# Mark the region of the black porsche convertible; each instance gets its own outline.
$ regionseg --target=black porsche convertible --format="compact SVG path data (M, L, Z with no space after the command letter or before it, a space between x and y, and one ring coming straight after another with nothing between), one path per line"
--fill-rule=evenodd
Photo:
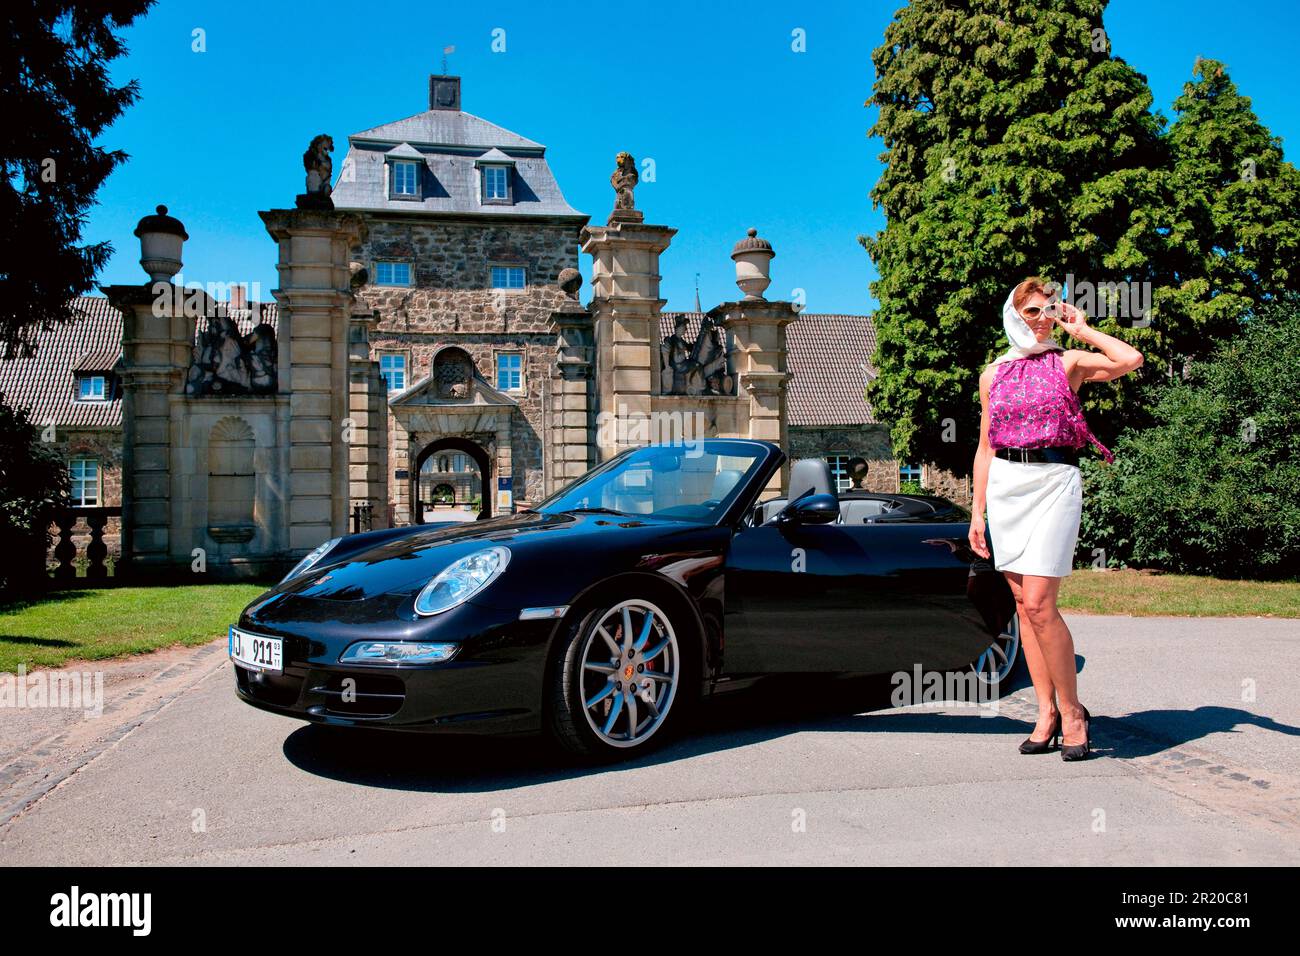
M229 636L238 696L253 706L326 725L419 731L545 733L569 751L596 758L638 753L668 736L699 700L779 675L869 675L969 671L993 686L1005 679L1019 656L1014 603L1003 577L968 548L966 513L940 497L836 491L827 462L808 458L791 464L787 498L758 500L786 459L778 445L754 440L708 439L689 446L645 446L611 458L532 509L471 523L386 529L329 540L303 559L284 580L245 609Z

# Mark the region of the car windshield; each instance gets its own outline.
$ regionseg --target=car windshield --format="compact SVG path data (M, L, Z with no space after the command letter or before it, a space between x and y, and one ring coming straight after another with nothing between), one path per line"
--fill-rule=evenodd
M534 510L545 513L591 511L661 518L696 523L714 523L747 485L766 455L762 445L712 440L706 446L645 446L613 458L539 504Z

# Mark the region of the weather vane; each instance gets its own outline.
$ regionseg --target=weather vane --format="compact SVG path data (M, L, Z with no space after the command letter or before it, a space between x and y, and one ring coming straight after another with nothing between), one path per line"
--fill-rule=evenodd
M447 56L455 52L455 45L448 45L443 47L442 56L442 75L447 75Z

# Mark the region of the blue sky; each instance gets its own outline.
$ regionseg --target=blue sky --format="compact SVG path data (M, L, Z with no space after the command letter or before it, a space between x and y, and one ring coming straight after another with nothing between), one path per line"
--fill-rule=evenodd
M257 282L264 300L275 285L275 250L257 210L291 206L304 181L300 156L313 135L324 131L335 137L337 171L348 134L427 109L427 74L439 71L442 47L455 44L448 71L463 76L462 108L543 144L568 202L601 224L613 204L608 179L619 149L655 161L656 182L643 182L635 195L648 220L679 229L661 267L669 310L693 308L696 272L704 307L738 297L729 249L753 225L777 250L769 298L786 298L802 287L810 312L870 312L872 265L855 238L884 225L868 199L882 144L865 136L874 116L864 105L874 79L870 56L899 2L631 3L366 4L164 0L125 34L131 54L116 63L115 80L139 79L142 97L100 140L132 157L106 182L86 227L89 241L111 240L116 251L100 282L141 282L135 223L161 201L187 226L184 281ZM1253 0L1249 3L1113 0L1104 19L1115 52L1148 77L1157 105L1167 116L1198 55L1220 59L1294 162L1300 123L1292 56L1298 16L1294 0ZM807 52L792 52L791 31L805 30ZM195 28L206 31L206 53L191 51ZM504 30L505 53L492 52L493 30Z

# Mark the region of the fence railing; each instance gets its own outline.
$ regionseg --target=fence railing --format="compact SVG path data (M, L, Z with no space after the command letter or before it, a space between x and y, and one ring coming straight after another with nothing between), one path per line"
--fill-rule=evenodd
M373 504L366 501L357 501L353 503L351 515L352 533L358 533L373 530Z
M58 541L52 552L57 563L52 575L55 582L62 583L75 582L78 578L78 557L83 555L85 563L85 578L91 580L106 580L110 577L108 561L108 547L104 540L105 530L111 518L120 517L122 513L121 507L65 508L56 514L54 523L57 528ZM79 551L75 536L88 534L89 538L83 552ZM77 526L84 522L87 530L83 531Z

